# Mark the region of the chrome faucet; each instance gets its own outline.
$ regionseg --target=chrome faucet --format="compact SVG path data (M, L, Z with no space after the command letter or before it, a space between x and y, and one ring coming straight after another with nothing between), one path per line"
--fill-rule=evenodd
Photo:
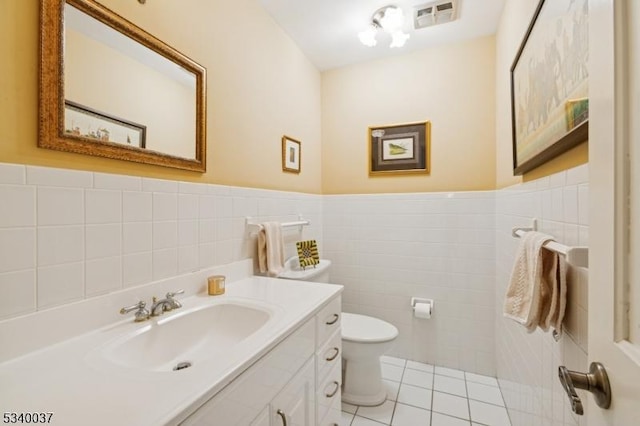
M166 294L166 298L169 302L171 306L171 309L178 309L182 307L182 304L177 300L173 298L177 295L179 295L184 294L184 290L182 289L175 292L169 292Z
M135 310L135 322L141 322L147 320L150 316L150 312L146 308L146 304L144 301L140 301L136 304L128 307L124 307L120 310L120 314L126 314Z
M179 291L167 293L164 299L159 300L155 297L153 297L153 303L150 310L150 316L159 316L166 312L182 307L182 304L177 300L173 298L179 294L183 294L185 290L179 290Z

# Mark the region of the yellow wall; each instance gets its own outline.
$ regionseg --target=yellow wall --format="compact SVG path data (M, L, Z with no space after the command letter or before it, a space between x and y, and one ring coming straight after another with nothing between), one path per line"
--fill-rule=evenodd
M501 18L496 36L496 108L495 112L496 128L496 188L503 188L525 181L529 181L580 165L588 162L588 143L584 143L520 177L513 175L513 163L510 86L510 70L514 59L530 23L539 0L507 0Z
M149 1L143 6L133 0L101 0L107 6L208 68L208 172L203 174L37 148L38 0L4 0L0 2L0 27L4 28L0 43L0 161L222 184L317 193L355 193L468 190L501 188L523 181L512 173L509 68L539 0L507 0L496 38L488 37L325 72L322 76L255 0L174 2ZM368 177L367 126L422 121L432 121L431 175ZM588 146L584 144L523 177L528 180L588 162ZM302 174L282 173L280 136L285 134L302 141Z
M203 174L41 149L37 148L37 101L39 0L1 0L0 5L0 28L4 29L0 42L0 162L20 163L201 182L317 193L321 192L320 164L321 112L321 83L320 74L293 42L275 23L256 0L168 2L148 1L144 6L133 0L100 0L103 4L174 47L208 69L207 173ZM284 133L302 141L302 171L299 175L281 172L281 137Z
M495 188L495 38L491 36L433 48L412 53L325 72L322 77L323 193L371 193L472 190L487 190ZM367 130L369 126L415 122L431 120L431 175L377 176L369 177Z

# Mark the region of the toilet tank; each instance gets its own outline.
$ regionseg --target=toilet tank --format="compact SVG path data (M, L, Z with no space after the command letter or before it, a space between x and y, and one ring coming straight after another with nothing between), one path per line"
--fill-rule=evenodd
M300 268L298 257L294 256L285 261L283 272L278 277L278 278L327 283L329 283L329 273L331 264L331 260L320 259L320 263L314 266L309 266L304 269Z

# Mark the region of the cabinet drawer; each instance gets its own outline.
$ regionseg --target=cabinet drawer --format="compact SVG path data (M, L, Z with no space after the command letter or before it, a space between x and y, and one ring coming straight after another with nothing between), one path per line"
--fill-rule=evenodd
M340 426L342 418L341 407L341 399L335 399L332 405L326 413L325 417L317 424L320 426Z
M316 352L317 366L317 385L319 386L325 379L335 365L341 365L342 354L341 339L341 330L336 330L326 343Z
M341 377L341 365L338 364L334 366L327 378L318 388L316 395L317 407L317 419L324 419L330 409L331 410L335 403L340 403L341 399L341 386L342 382Z
M316 342L316 348L320 348L324 343L334 332L340 328L341 320L341 297L337 296L317 314L316 319L317 323Z

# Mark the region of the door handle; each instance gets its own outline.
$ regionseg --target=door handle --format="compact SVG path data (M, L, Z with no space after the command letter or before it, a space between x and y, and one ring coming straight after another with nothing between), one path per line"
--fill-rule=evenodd
M604 367L600 362L591 362L588 373L581 373L569 370L564 366L560 366L558 370L559 379L563 387L569 398L573 412L579 415L583 415L584 411L582 402L575 389L579 389L586 390L592 393L597 405L602 408L607 409L610 407L611 399L611 390L608 376Z

